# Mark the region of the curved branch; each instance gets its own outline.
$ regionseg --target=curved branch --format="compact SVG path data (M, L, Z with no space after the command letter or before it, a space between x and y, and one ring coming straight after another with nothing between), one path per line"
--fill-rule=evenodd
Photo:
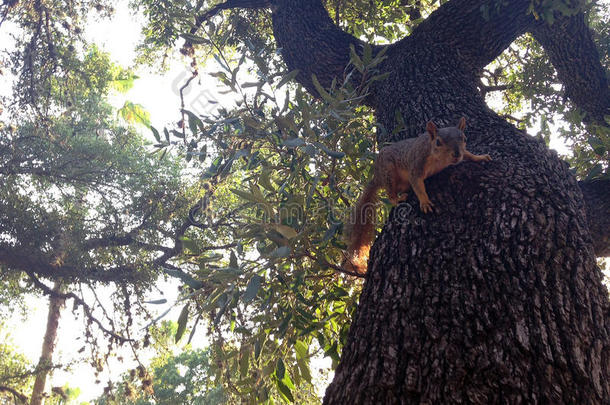
M238 8L243 8L256 9L270 7L270 0L227 0L226 2L218 4L206 12L197 16L196 16L194 25L192 27L189 33L192 35L196 34L203 23L223 10ZM192 55L193 51L193 44L190 39L186 39L181 51L185 55Z
M480 70L502 53L513 41L530 27L534 19L528 11L531 0L514 0L506 2L499 2L495 0L452 0L445 3L435 11L415 29L411 35L398 42L395 46L410 46L411 40L422 41L448 46L454 49L468 66L475 71Z
M588 182L580 181L579 185L583 195L586 207L589 231L593 240L593 245L596 256L601 257L610 256L610 180L597 180Z
M335 25L320 0L276 0L273 9L272 17L274 36L278 46L281 50L283 58L290 69L299 69L299 73L296 78L312 95L319 95L311 79L314 74L322 86L328 88L335 78L341 79L350 60L350 45L354 46L356 50L360 50L364 42L345 32Z
M119 266L111 268L74 266L70 264L52 263L56 261L56 257L47 257L34 254L30 251L25 250L21 248L4 245L0 245L0 264L19 271L35 273L37 275L54 279L58 277L77 280L88 280L106 282L120 281L125 282L138 282L146 279L145 273L132 266Z
M59 292L52 289L46 285L35 276L33 272L26 272L26 273L35 286L41 290L42 292L50 297L64 300L73 299L75 306L81 306L87 318L96 324L97 324L101 331L117 341L117 342L121 343L133 341L133 339L124 337L107 328L94 316L90 306L82 299L72 292L64 293Z
M558 19L551 25L545 22L538 22L532 30L533 37L542 45L556 70L559 78L564 85L566 94L574 103L589 115L584 118L588 123L592 120L598 124L605 125L604 116L610 114L610 90L604 69L600 62L600 57L593 41L591 33L587 26L584 14L580 13L572 17Z
M208 19L214 16L219 12L223 10L238 8L246 8L253 9L264 8L270 6L270 0L229 0L225 2L218 4L211 9L205 13L197 17L196 22L198 28L203 23Z
M14 396L15 400L15 404L18 400L19 401L25 404L28 400L27 396L12 388L7 386L0 385L0 392L7 392Z

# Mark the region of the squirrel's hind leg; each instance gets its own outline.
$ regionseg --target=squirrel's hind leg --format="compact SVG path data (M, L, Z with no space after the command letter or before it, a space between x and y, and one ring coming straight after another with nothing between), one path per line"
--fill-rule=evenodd
M408 197L408 193L411 187L410 188L410 183L401 178L401 179L398 185L398 191L399 189L398 196L398 202L406 201L407 197Z

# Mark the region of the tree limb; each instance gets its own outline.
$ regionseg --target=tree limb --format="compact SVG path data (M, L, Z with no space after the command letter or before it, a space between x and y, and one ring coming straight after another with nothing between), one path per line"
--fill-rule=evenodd
M593 245L596 256L599 257L610 256L610 180L595 180L590 182L580 181L579 185L583 195L586 207L589 231L593 240Z
M592 121L605 126L604 115L610 114L610 89L604 68L600 62L600 57L594 43L583 12L571 17L557 19L552 24L542 21L536 24L532 30L533 36L544 48L557 72L559 78L564 85L566 94L574 103L588 114L585 118L586 123Z
M66 293L61 293L52 289L39 280L33 272L26 271L26 273L35 286L45 294L55 298L66 300L69 299L73 299L76 305L82 307L86 317L93 322L97 324L101 331L103 332L120 343L128 342L134 340L119 335L113 331L106 328L92 313L92 311L88 304L82 299L72 292Z
M272 16L274 36L278 46L281 50L283 59L291 70L299 69L299 73L296 78L313 95L318 95L312 80L314 74L322 86L328 88L334 79L341 79L350 60L350 44L359 52L365 43L345 32L335 25L320 0L277 0L274 5Z
M218 4L206 12L197 16L195 19L195 23L189 32L192 35L196 34L203 23L223 10L239 8L243 8L256 9L269 7L271 3L270 0L228 0L223 3ZM185 55L192 55L193 52L192 47L192 42L187 39L181 51Z
M458 52L463 62L470 66L474 71L480 70L496 58L519 36L524 33L534 20L527 10L531 2L530 0L515 0L508 2L499 2L495 0L452 0L445 3L435 11L425 20L417 26L411 35L398 42L395 46L409 46L414 41L422 41L449 46Z
M54 256L46 256L18 247L13 247L6 245L0 245L0 263L4 266L17 270L25 272L30 272L37 275L54 279L59 277L76 280L87 280L105 282L123 281L134 282L145 280L145 272L141 272L135 267L126 265L109 268L97 267L89 267L75 266L68 263L54 263L56 259Z
M28 400L27 396L10 387L6 386L0 386L0 392L7 392L11 394L15 397L15 399L25 404Z

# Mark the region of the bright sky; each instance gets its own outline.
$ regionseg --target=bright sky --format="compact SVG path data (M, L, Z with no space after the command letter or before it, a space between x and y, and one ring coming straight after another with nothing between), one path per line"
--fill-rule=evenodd
M114 106L121 107L126 100L143 105L150 113L153 126L160 128L180 119L178 89L190 75L182 62L175 61L170 64L170 70L162 75L145 72L138 72L139 77L134 86L127 94L112 95L111 101ZM88 25L86 33L88 39L110 53L113 60L124 67L128 67L135 57L134 50L140 38L141 21L130 14L125 2L117 2L115 15L111 21L105 20ZM31 298L29 302L31 309L26 320L16 319L9 321L8 325L15 324L19 326L12 329L11 334L12 339L35 364L38 359L46 322L48 300ZM73 387L79 387L81 391L80 401L88 401L98 396L102 391L108 377L108 371L101 375L99 385L94 384L95 379L89 364L78 365L70 372L56 372L53 376L51 385L62 385L67 382ZM78 340L82 333L82 319L76 319L69 308L63 312L58 333L58 339L56 361L69 362L75 359L75 351L83 345ZM199 79L192 82L190 89L186 94L187 107L197 113L201 113L213 107L206 100L227 100L216 92L216 79L202 73ZM175 298L177 293L175 284L167 284L162 287L170 304ZM115 380L118 374L127 370L126 364L119 364L114 360L111 372ZM568 151L563 141L553 137L551 147L563 153ZM10 84L6 81L0 84L0 92L7 94ZM180 306L166 317L176 321ZM6 32L0 34L0 43L6 44ZM102 289L99 293L103 296L111 293L111 289ZM158 312L165 310L167 306L161 305ZM150 299L159 298L158 294Z

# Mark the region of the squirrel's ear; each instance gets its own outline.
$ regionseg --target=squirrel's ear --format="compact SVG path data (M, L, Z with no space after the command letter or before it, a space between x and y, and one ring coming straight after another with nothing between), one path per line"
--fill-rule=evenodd
M426 128L427 131L432 139L434 139L437 135L437 128L435 124L431 121L428 121Z
M465 117L461 117L458 123L457 128L462 131L464 130L466 126L466 122Z

